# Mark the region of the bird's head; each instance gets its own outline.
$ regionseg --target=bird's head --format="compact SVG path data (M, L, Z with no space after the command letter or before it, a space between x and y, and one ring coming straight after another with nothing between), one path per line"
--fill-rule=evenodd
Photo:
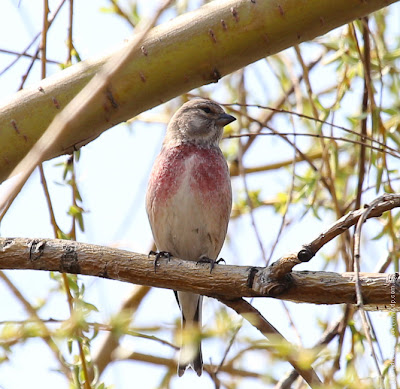
M174 114L169 123L164 143L167 146L173 146L185 143L191 143L205 147L217 146L223 134L223 127L236 119L224 111L221 106L212 101L204 99L194 99L186 103Z

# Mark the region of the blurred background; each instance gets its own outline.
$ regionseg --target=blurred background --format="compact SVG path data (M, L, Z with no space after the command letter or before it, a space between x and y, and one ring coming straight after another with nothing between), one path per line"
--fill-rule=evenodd
M337 219L384 193L399 192L400 40L400 5L395 4L308 42L263 59L222 79L218 83L202 87L142 114L107 131L72 156L62 156L44 163L42 172L35 171L0 223L1 237L62 238L115 247L146 254L152 249L153 241L144 206L146 186L152 164L160 149L167 122L181 104L196 95L214 99L239 120L226 127L221 147L231 168L234 203L228 234L221 256L231 265L264 266L315 238ZM205 299L204 310L203 346L204 362L224 367L215 377L205 372L200 379L190 370L180 379L171 363L175 359L180 314L172 291L138 286L86 276L67 276L35 271L3 271L0 278L0 388L11 389L30 387L53 388L83 387L85 365L92 372L92 388L162 388L273 388L292 369L280 351L272 352L262 334L231 310L213 299ZM304 349L316 345L325 330L339 321L343 325L334 340L322 350L314 365L317 372L333 387L376 387L378 373L357 312L350 307L303 304L260 298L251 302L297 349L300 359L307 354ZM82 60L96 57L111 51L132 35L138 22L151 17L159 5L158 1L135 0L49 1L49 17L52 22L47 32L47 77ZM40 47L44 10L43 1L3 0L0 5L0 99L4 104L18 89L34 85L41 79L41 60L33 58ZM368 272L398 272L400 214L396 211L368 221L363 229L361 270ZM398 387L398 377L392 361L398 351L398 325L396 312L369 313L378 365L388 387ZM329 243L308 263L297 266L295 270L322 270L340 272L352 269L352 229L346 234ZM161 23L201 6L204 1L178 0L159 18ZM66 281L73 301L68 303ZM261 134L249 138L248 133Z

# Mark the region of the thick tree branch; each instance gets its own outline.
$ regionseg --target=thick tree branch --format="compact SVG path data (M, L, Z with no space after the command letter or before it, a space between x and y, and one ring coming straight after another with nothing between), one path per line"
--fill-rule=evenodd
M284 0L277 2L262 0L228 0L212 2L196 10L155 28L131 58L85 111L85 117L78 120L72 120L68 129L46 155L47 159L69 152L86 144L100 135L103 131L144 111L196 87L212 82L267 55L271 55L291 46L323 34L339 26L391 4L397 0L335 0L304 1L300 7L297 0ZM84 61L42 81L38 85L17 93L12 99L0 107L0 182L3 181L44 132L54 118L106 63L127 49L123 48L105 57Z
M312 272L306 271L292 272L280 280L273 280L266 284L264 294L252 288L254 272L262 274L263 268L240 266L217 265L210 274L209 266L173 258L169 261L161 259L156 273L154 270L154 257L149 258L145 255L101 246L62 240L48 239L0 238L0 269L26 269L54 271L95 276L143 285L193 292L213 297L228 299L236 299L242 297L271 297L298 302L322 304L356 303L355 294L355 273ZM360 273L361 288L366 309L388 309L395 310L400 308L400 284L397 274Z

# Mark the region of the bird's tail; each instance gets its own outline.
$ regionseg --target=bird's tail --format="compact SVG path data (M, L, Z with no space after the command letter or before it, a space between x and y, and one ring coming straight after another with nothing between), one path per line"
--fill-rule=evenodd
M178 374L180 378L183 374L189 366L200 376L203 370L203 365L201 343L199 336L201 330L202 296L197 295L190 293L178 292L176 296L182 312L182 343L179 356L178 365Z

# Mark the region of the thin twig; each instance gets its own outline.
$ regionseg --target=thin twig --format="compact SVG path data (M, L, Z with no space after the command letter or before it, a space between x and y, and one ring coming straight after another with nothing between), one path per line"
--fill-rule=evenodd
M354 313L354 307L348 304L345 307L344 315L343 316L339 323L338 332L339 338L337 344L337 351L330 370L328 374L328 382L332 381L335 372L340 369L340 360L342 356L344 337L348 326L348 322Z
M358 141L346 138L340 137L317 134L305 133L301 133L295 132L297 133L287 132L278 132L274 130L269 126L264 127L274 132L270 133L262 133L262 132L255 134L250 133L246 134L242 134L232 135L226 136L225 139L229 139L245 137L268 136L278 135L285 139L284 137L291 136L296 136L317 138L321 138L340 141L346 142L357 145L362 145L373 150L390 155L400 160L400 153L397 151L392 152L375 146Z
M362 227L364 223L370 216L374 211L377 206L384 201L390 201L391 198L396 199L400 198L400 195L387 194L382 196L381 196L371 202L362 212L357 222L356 229L354 236L354 263L357 280L356 286L357 304L359 308L363 306L363 300L360 288L359 280L360 264L360 253L361 237L361 233Z
M60 364L60 369L62 370L66 377L71 377L71 373L63 356L56 343L55 343L50 335L50 333L46 326L41 320L36 311L24 296L21 292L12 282L6 275L4 272L0 271L0 277L11 291L17 299L24 307L27 312L31 317L38 325L43 333L41 338L48 346Z
M233 332L228 345L225 350L224 354L216 370L215 369L215 374L216 374L220 371L226 360L228 354L237 336L237 335L242 327L243 323L243 317L240 322L235 329L234 332Z
M239 139L239 146L238 161L239 173L242 178L244 188L246 195L247 202L251 211L249 213L251 222L260 251L265 264L267 267L267 261L264 246L260 234L258 230L253 212L254 208L252 200L249 194L249 189L247 183L246 175L245 175L242 162L243 160L242 145Z
M266 263L266 266L268 266L273 256L276 247L279 242L280 238L285 226L286 226L286 219L290 204L292 203L294 189L295 185L296 169L296 153L295 151L292 161L292 170L291 185L289 190L289 194L285 205L285 210L283 216L282 215L280 226L277 235L273 244L271 248L270 253L268 259ZM293 128L295 132L295 130L294 123L292 121ZM294 141L295 146L296 145L296 141Z
M41 35L41 30L40 32L36 34L32 40L22 53L17 53L18 57L13 60L8 66L1 71L0 72L0 76L2 75L8 70L21 58L28 55L27 52L30 48ZM67 0L62 0L56 10L54 14L50 17L48 21L50 26L66 1ZM40 49L41 48L38 48L34 55L29 57L33 58L32 59L34 62L37 58L38 60L38 56Z
M335 128L356 136L359 137L361 136L359 132L350 129L343 126L338 125L332 122L312 117L308 115L293 111L256 104L246 104L247 107L252 107L271 111L275 113L283 113L296 116L303 119L309 120ZM399 153L398 149L390 147L385 143L371 137L367 135L362 135L364 139L374 143L394 153ZM239 103L223 104L220 105L227 106L242 106ZM266 127L265 124L261 123L257 120L257 124L262 125L262 128ZM248 134L251 135L256 136L259 132Z
M67 42L68 48L67 61L66 61L68 65L72 64L72 52L74 48L73 41L73 18L74 4L74 0L69 0L69 5L68 26L68 31Z
M112 6L114 9L115 13L123 18L131 27L135 28L135 24L133 22L126 12L123 11L119 5L117 0L108 0L111 2Z
M361 198L365 174L366 152L365 141L365 137L367 133L367 121L368 117L367 115L369 103L369 87L368 87L370 80L370 65L371 67L369 32L365 26L363 29L364 52L362 56L361 52L353 25L352 23L353 29L354 37L364 68L364 86L361 112L363 116L360 123L360 139L363 144L360 145L359 157L358 162L359 166L357 188L355 205L355 209L360 208L361 202ZM364 20L367 26L368 24L368 17L365 17Z
M25 52L21 53L12 50L2 49L0 47L0 53L3 53L13 55L26 57L31 59L33 58L36 60L41 60L41 56L36 57ZM47 63L49 63L59 65L60 63L59 61L53 60L47 58Z
M248 137L255 137L261 135L277 135L279 136L292 147L296 150L296 151L310 166L315 172L319 172L319 170L311 160L288 138L288 135L295 135L292 133L287 133L289 134L282 133L272 128L271 126L264 124L258 120L252 117L246 113L246 117L250 120L271 131L273 133L264 133L258 132L254 134L245 134L233 135L225 137L227 139L233 138ZM321 182L329 192L331 188L323 175L321 175L320 178ZM232 111L240 113L240 111L234 110Z
M338 334L338 332L342 319L340 319L323 333L319 341L315 344L313 348L321 350L321 347L328 345ZM291 389L292 385L299 375L297 371L294 368L289 374L277 383L274 389Z
M133 352L127 358L123 358L120 360L124 360L128 359L132 360L145 362L156 365L168 367L172 370L176 370L177 366L176 361L172 358L167 358L159 357L152 355ZM260 378L260 374L258 373L240 369L235 369L230 365L226 365L221 368L221 371L229 374L233 376L242 377L256 378ZM215 366L207 364L204 364L204 368L207 372L211 372ZM115 359L118 360L118 358Z
M383 378L377 359L374 347L373 346L370 330L364 309L364 304L361 289L360 274L360 248L361 232L362 226L369 214L373 211L374 207L380 203L380 197L369 204L368 208L365 209L358 221L356 226L356 230L354 236L354 269L356 276L356 291L357 305L360 310L360 315L365 335L370 346L373 359L383 388Z
M118 347L119 341L119 336L115 333L109 333L103 342L100 348L96 354L93 358L93 363L97 368L100 376L107 366L112 360L112 354L114 350ZM124 312L129 311L133 314L135 313L145 297L149 292L152 288L145 286L136 286L132 293L122 305L117 315L117 316Z
M280 107L282 107L289 97L295 90L295 85L293 84L289 90L276 102L275 108L271 109L269 113L263 118L259 121L261 122L259 128L257 132L260 132L266 123L268 123L273 118L274 114L280 111ZM316 60L311 62L308 66L309 71L313 69L321 60L325 54L324 51ZM243 147L243 153L245 154L252 144L255 138L249 138L245 145ZM300 84L303 78L303 74L298 77L297 83ZM251 104L247 106L252 106Z

